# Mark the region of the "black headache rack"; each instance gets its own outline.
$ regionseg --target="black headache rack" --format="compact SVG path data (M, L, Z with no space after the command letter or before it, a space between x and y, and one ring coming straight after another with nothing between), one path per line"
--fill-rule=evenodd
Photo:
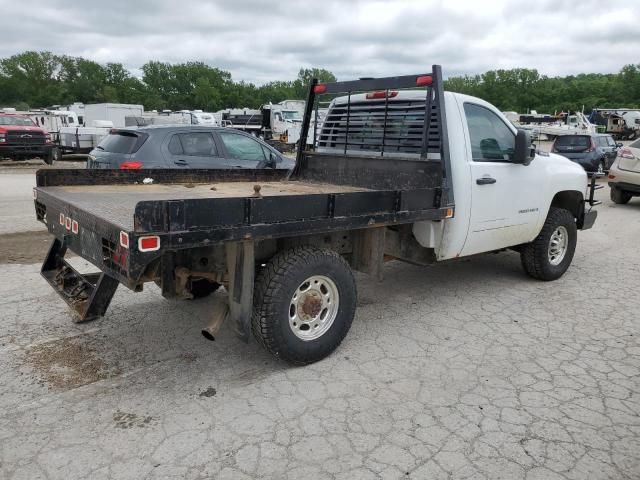
M442 71L441 65L433 65L430 73L381 78L370 78L351 81L320 83L314 78L309 88L300 138L307 139L313 122L312 138L314 142L311 150L298 149L295 166L291 178L338 182L353 185L369 185L375 188L388 187L407 189L418 188L434 190L435 208L454 207ZM318 111L322 96L334 98L327 115L319 127ZM413 91L410 99L403 98L403 91Z

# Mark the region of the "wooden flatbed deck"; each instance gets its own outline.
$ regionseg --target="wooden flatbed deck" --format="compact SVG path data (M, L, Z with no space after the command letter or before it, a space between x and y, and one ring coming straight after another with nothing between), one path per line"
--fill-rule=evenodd
M259 195L263 197L361 192L373 191L366 188L305 181L273 181L267 182L238 181L234 182L215 182L203 184L128 184L60 186L40 187L42 191L60 201L101 217L105 220L120 227L124 230L133 230L135 205L141 201L181 200L256 197L256 186L259 186Z

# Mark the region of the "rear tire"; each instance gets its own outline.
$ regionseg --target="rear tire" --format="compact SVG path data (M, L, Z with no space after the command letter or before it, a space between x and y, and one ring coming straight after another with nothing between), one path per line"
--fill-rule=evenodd
M632 199L632 195L619 189L615 187L611 187L610 192L610 197L612 201L616 204L626 204Z
M577 241L577 229L575 218L568 210L552 207L550 210L544 225L538 236L530 243L523 245L521 252L521 260L523 268L528 275L539 280L548 281L557 279L563 275L570 265L575 252Z
M273 355L295 365L304 365L318 361L332 353L340 344L349 330L355 314L357 291L353 275L347 262L334 251L306 246L292 249L276 254L259 273L256 282L252 320L252 328L255 338Z

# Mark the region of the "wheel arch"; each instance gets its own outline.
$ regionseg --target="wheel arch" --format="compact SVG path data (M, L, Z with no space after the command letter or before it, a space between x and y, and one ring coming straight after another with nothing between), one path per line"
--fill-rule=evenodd
M562 208L569 211L577 219L581 218L584 208L584 197L582 192L574 190L564 190L556 193L553 198L549 207L549 209L553 207Z

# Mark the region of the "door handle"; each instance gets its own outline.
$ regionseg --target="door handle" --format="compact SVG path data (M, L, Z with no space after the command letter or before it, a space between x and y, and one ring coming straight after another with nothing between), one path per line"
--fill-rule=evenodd
M496 183L496 179L495 179L491 177L482 177L475 180L478 185L483 185L494 184Z

